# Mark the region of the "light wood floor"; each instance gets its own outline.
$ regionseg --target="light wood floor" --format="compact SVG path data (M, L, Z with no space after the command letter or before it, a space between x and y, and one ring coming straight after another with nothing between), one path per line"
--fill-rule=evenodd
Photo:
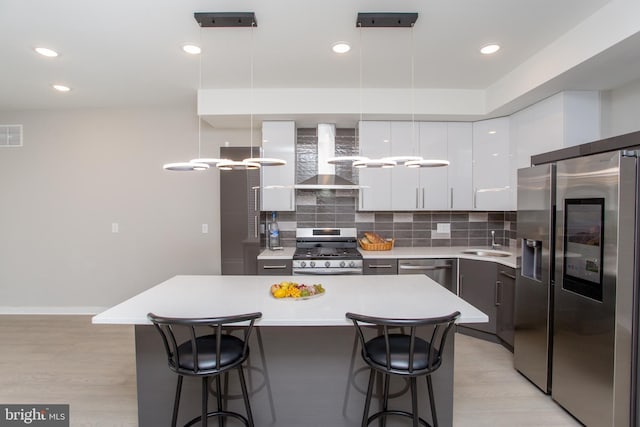
M69 403L72 427L135 427L137 423L135 367L133 328L129 326L91 325L89 316L0 316L0 404L22 403ZM512 354L500 346L457 333L454 388L454 423L455 427L510 426L579 426L577 422L512 368Z

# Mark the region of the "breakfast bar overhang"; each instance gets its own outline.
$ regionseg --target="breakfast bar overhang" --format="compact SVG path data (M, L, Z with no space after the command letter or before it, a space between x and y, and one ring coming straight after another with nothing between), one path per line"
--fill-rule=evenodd
M298 427L303 426L360 426L368 373L355 346L355 332L351 322L344 317L350 311L379 317L400 318L417 318L438 317L457 311L461 313L458 323L481 323L489 321L486 315L424 275L384 276L294 276L277 278L264 276L194 276L180 275L159 284L95 316L91 322L98 324L135 324L135 336L139 427L152 427L169 425L175 388L176 376L169 369L160 337L147 319L148 312L170 317L204 317L232 315L259 311L264 315L256 324L259 332L251 335L251 355L246 369L256 426ZM454 339L448 339L444 353L445 359L433 377L439 421L441 426L451 426L453 414L453 377ZM307 284L321 283L326 290L324 294L306 300L276 299L270 295L270 286L283 280ZM183 424L199 412L199 381L185 378L179 422ZM242 400L238 398L237 379L231 374L226 386L229 390L228 407L242 412ZM404 382L391 383L391 405L408 407ZM421 416L429 420L424 384L419 383ZM399 419L395 425L404 425L405 419ZM228 419L228 426L240 425Z

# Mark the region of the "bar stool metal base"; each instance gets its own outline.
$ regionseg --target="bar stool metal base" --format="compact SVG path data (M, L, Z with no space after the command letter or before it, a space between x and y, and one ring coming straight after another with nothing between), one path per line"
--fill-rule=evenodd
M435 410L435 404L432 384L430 376L426 376L428 389L430 408L432 412L433 426L422 418L418 417L417 388L417 381L416 377L409 377L411 393L412 412L398 410L388 409L390 375L385 373L384 376L384 390L382 395L383 401L383 409L371 415L369 413L376 373L376 369L371 369L365 402L365 406L362 420L362 427L366 427L375 420L381 418L381 426L385 427L386 421L386 417L390 415L397 416L401 416L412 419L414 427L418 427L418 425L422 425L426 427L438 427L437 416Z

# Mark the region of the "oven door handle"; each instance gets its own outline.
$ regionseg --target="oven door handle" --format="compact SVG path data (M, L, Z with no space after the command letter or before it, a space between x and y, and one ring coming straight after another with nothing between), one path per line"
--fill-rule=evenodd
M352 268L337 268L335 269L293 269L293 275L362 275L362 269Z

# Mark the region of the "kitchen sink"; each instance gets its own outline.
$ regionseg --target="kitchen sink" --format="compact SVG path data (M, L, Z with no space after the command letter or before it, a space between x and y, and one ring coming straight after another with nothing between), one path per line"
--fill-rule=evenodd
M494 250L484 249L470 249L468 250L463 250L462 253L467 254L486 257L508 257L512 255L508 252Z

